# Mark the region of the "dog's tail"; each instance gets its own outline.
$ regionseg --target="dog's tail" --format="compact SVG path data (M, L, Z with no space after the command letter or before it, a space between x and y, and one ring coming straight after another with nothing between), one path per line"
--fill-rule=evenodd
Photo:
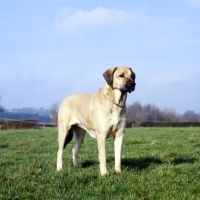
M65 149L66 145L73 139L73 129L71 128L68 132L68 134L66 138L65 137L65 141L63 149Z

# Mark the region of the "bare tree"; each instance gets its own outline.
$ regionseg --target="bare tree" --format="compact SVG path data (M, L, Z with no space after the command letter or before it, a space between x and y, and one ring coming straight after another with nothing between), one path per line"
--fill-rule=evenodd
M142 113L143 109L141 104L139 102L135 102L134 104L127 107L127 116L128 122L136 122L143 121L142 117Z
M138 102L134 103L134 104L127 107L127 114L128 122L140 122L149 121L154 122L173 121L177 121L178 118L174 109L170 109L160 110L156 105L152 104L148 104L143 106Z
M181 118L181 121L194 122L198 122L199 121L199 117L198 114L196 114L193 110L189 110L185 112Z
M4 112L4 108L0 105L0 112ZM0 97L0 102L1 100L1 95Z
M50 114L51 122L56 125L57 125L58 121L58 111L59 105L56 103L54 103L50 108Z
M161 117L160 112L160 110L153 104L148 104L144 106L143 107L143 121L159 121Z
M167 108L163 110L165 111L164 112L166 120L167 121L175 122L179 120L176 112L174 108Z

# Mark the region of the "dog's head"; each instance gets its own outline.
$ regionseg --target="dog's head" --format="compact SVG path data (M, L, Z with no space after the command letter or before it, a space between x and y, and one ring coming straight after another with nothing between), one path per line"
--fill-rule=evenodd
M122 92L129 92L129 93L135 90L135 84L136 86L135 79L136 77L134 72L133 72L131 68L123 67L114 67L105 71L103 75L108 85L109 85L114 89L118 89Z

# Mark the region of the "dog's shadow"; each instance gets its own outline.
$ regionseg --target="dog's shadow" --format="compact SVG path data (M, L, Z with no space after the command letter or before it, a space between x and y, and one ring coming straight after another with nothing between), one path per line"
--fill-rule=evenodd
M87 160L81 163L81 165L82 168L89 168L94 166L99 164L98 163L97 161L91 161L93 160L89 161L91 160Z
M127 168L128 169L135 169L140 171L147 168L151 165L153 164L154 165L161 165L163 162L160 158L156 157L150 157L146 156L148 157L131 158L126 158L122 159L122 166Z
M142 170L147 168L151 165L159 165L169 163L173 165L190 164L192 164L198 161L198 159L197 158L193 158L182 156L175 157L172 159L168 161L166 160L162 160L158 157L150 157L146 156L148 157L131 158L128 158L122 159L122 166L126 167L128 169L136 169L141 171Z
M192 164L198 161L198 159L193 157L194 158L182 157L176 157L172 159L171 163L174 165L184 164L189 163L187 164Z
M0 144L0 149L4 149L9 148L9 144L2 144L1 146Z
M146 156L147 157L131 158L123 158L122 161L122 167L124 167L128 169L129 170L137 170L141 171L148 168L151 165L159 165L163 164L170 163L174 165L185 164L192 164L198 161L198 159L196 158L188 158L180 156L172 159L170 161L162 160L158 157ZM86 160L88 161L85 161L81 164L83 168L89 168L100 164L99 163L98 161L92 161ZM111 157L107 159L107 163L114 162L114 158L111 158Z
M151 164L155 164L158 165L162 164L162 160L160 158L154 157L142 157L138 158L123 158L122 161L122 167L126 167L128 169L135 169L142 170L148 168ZM82 162L82 164L81 164L83 168L88 168L99 164L98 161L91 161L87 160L87 161ZM108 158L107 161L107 163L114 162L114 158Z

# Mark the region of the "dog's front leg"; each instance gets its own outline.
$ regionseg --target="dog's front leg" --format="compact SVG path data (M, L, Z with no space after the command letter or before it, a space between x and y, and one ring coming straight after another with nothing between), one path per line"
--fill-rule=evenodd
M106 157L105 142L105 137L103 136L98 136L97 139L98 147L99 157L100 167L100 171L101 175L105 175L107 174L106 163Z
M115 160L115 171L119 173L121 172L121 164L122 150L123 142L124 134L119 134L121 135L116 135L114 138L114 144Z

